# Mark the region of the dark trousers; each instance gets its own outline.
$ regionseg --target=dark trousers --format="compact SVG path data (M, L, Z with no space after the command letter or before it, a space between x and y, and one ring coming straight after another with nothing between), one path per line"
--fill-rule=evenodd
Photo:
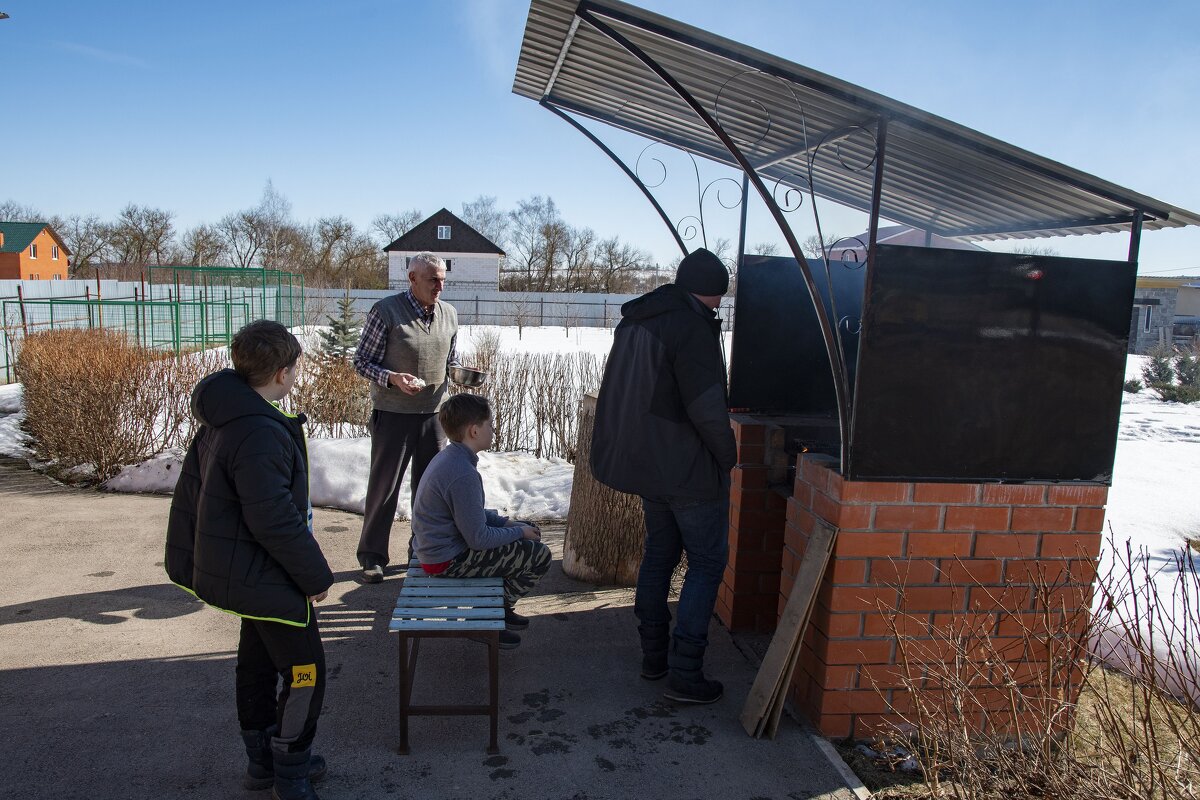
M551 565L552 555L548 546L538 541L523 538L500 547L484 550L467 550L454 559L441 576L449 578L496 577L503 578L505 601L510 607L529 592L546 573Z
M646 528L645 551L637 581L634 610L644 638L665 638L671 621L668 599L671 578L683 551L687 552L688 566L679 598L673 638L702 652L707 644L709 623L728 557L728 492L722 492L720 499L708 500L674 497L642 497Z
M309 624L304 628L243 618L237 655L236 676L236 694L239 722L243 730L265 730L277 725L276 738L289 743L289 752L301 752L311 747L322 705L326 679L324 651L317 624L316 611L312 609Z
M412 468L410 479L411 499L415 500L417 486L429 463L445 444L445 437L434 413L422 414L397 413L374 410L370 418L371 458L365 505L364 521L357 552L360 565L366 567L375 564L385 566L390 562L389 542L402 480L411 460ZM408 553L412 552L410 540Z

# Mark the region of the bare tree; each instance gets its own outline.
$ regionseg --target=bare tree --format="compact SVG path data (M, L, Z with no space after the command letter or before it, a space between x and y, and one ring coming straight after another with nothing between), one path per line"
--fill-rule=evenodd
M263 228L263 243L259 253L260 264L265 268L287 270L293 262L288 258L294 250L296 239L296 226L291 217L292 207L290 202L274 188L273 181L268 179L256 210L256 216Z
M372 230L381 238L384 246L388 245L413 228L424 219L423 213L417 208L395 214L385 214L376 216L371 223Z
M822 258L824 252L821 239L816 234L812 234L804 239L801 243L801 251L807 258L818 259ZM828 248L846 237L837 233L824 236L824 247ZM850 240L849 244L857 245L856 241Z
M1055 248L1048 245L1026 244L1022 244L1014 248L1012 252L1018 254L1036 256L1061 256L1060 251Z
M462 220L502 249L506 248L509 223L509 215L497 208L497 197L480 195L473 201L462 205Z
M228 252L236 266L244 269L256 265L260 253L268 237L268 224L255 208L228 214L217 223L215 228L224 241Z
M586 228L567 228L562 242L561 253L561 278L556 287L559 291L576 292L589 291L591 285L594 268L594 251L596 236L594 230Z
M0 203L0 221L9 222L41 222L46 220L39 210L10 199Z
M777 244L772 242L759 242L752 246L750 252L757 255L770 256L776 256L779 252L779 248Z
M606 293L621 293L635 291L637 287L636 280L637 276L650 268L649 255L627 243L621 243L616 236L602 241L597 245L595 258L596 276L594 290Z
M95 215L72 215L64 220L55 228L62 237L70 253L70 274L74 277L78 277L99 266L104 261L111 234L110 226L104 223Z
M172 260L180 262L188 266L220 266L226 252L226 241L215 225L200 224L186 231L181 238L179 245Z
M305 270L315 281L324 285L369 288L384 288L386 284L386 263L376 244L364 233L357 231L353 223L343 216L320 218L311 230L310 245L310 260Z
M507 260L511 272L524 274L506 282L513 288L529 290L534 288L540 282L540 276L547 272L547 267L553 260L546 252L548 238L552 241L563 232L555 226L563 226L556 206L551 198L536 195L519 202L517 208L509 213L509 240L511 247Z
M111 228L109 240L115 262L128 267L142 267L152 264L161 265L170 248L174 234L171 212L147 206L140 206L131 203L121 210L115 223Z

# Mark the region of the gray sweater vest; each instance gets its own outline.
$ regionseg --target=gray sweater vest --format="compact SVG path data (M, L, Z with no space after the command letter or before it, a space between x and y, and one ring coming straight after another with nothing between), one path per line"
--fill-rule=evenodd
M377 383L370 384L373 407L377 410L398 413L432 413L437 411L448 395L448 373L447 364L452 338L457 334L457 315L455 309L447 303L438 300L431 328L427 332L412 306L401 293L378 301L373 308L385 324L388 332L386 350L382 365L392 372L412 374L424 380L427 385L417 395L409 395L393 386L385 388Z

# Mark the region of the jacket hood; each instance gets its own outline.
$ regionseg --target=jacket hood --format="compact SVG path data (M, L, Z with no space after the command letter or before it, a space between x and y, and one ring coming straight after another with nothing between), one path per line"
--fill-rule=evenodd
M220 427L242 417L257 415L267 416L277 420L284 420L287 416L255 391L231 367L209 375L200 381L193 392L191 402L192 413L202 424L212 427Z
M695 300L688 291L675 284L665 284L650 292L623 304L621 308L623 317L634 319L646 319L665 313L682 310L691 310L702 314L707 318L714 318L715 314Z

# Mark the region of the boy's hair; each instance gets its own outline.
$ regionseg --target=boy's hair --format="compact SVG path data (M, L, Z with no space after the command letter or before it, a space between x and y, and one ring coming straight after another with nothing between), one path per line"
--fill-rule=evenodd
M438 414L438 419L447 437L456 442L461 442L465 436L467 428L473 424L480 424L491 418L490 401L485 397L464 392L451 396L444 404Z
M252 388L268 384L279 369L292 366L303 351L298 339L280 323L268 320L257 320L246 325L234 335L230 348L230 354L234 369Z

